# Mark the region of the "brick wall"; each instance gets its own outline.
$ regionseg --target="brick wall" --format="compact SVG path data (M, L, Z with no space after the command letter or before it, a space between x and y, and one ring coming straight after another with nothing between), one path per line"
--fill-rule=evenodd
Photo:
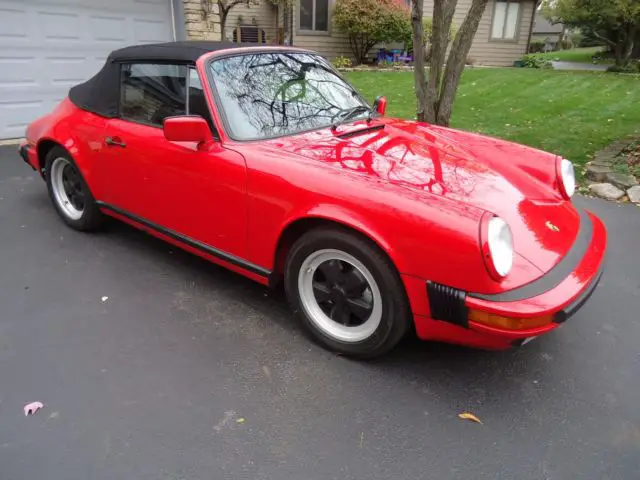
M184 0L184 9L185 23L187 38L191 40L212 40L217 41L221 40L221 29L219 12L219 8L216 2L208 0Z

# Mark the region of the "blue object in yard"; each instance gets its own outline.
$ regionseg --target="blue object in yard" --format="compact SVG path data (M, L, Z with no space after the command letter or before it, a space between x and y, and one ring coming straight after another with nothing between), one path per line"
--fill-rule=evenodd
M386 59L386 51L384 48L380 48L378 52L377 57L378 62L387 60Z

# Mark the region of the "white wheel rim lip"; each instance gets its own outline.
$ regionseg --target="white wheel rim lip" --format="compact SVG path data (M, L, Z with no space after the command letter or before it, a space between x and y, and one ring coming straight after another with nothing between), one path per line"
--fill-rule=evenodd
M298 280L298 288L300 301L306 315L319 330L332 339L347 343L357 343L367 340L378 328L382 319L382 296L379 288L373 276L364 264L352 255L337 249L324 249L313 252L303 262L299 271ZM357 326L345 326L331 319L320 307L313 291L313 279L318 266L330 260L339 260L349 263L363 275L369 285L373 301L373 306L371 314L365 322Z
M79 220L83 214L83 210L78 210L71 202L64 188L63 181L63 172L65 167L69 165L75 168L66 158L58 157L52 163L49 174L51 177L51 184L54 196L57 204L60 208L64 215L73 220Z

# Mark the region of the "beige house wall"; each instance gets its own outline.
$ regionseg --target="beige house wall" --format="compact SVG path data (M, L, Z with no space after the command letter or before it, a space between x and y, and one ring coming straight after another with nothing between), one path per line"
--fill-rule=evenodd
M469 56L474 59L477 64L485 65L508 66L521 57L526 53L526 47L531 19L534 12L534 0L522 0L518 30L517 40L513 41L491 40L490 36L492 19L496 0L490 0L480 22ZM329 33L315 32L302 32L297 28L299 17L297 8L300 2L296 2L294 16L295 28L294 45L303 48L307 48L317 51L330 59L343 55L352 58L353 56L346 35L337 31L331 24ZM459 0L457 9L453 20L457 26L461 25L469 10L472 0ZM433 8L433 0L425 0L424 12L426 16L432 16ZM336 0L331 0L331 11Z
M233 30L238 26L238 19L241 15L243 25L254 25L255 18L255 25L261 29L264 30L267 38L266 43L273 43L276 38L276 8L270 2L262 0L259 5L249 5L241 4L236 6L231 9L228 15L225 30L227 40L231 41L233 38Z
M480 65L511 66L513 62L526 54L528 36L534 9L535 1L525 0L521 1L520 18L518 26L517 37L516 41L494 40L490 38L492 22L495 4L495 0L491 0L487 6L480 23L469 54ZM457 24L461 24L471 5L471 0L459 0L459 5L455 17Z
M350 48L347 35L337 30L333 24L332 14L335 4L335 0L329 0L329 32L300 31L299 26L299 1L295 2L293 9L294 31L293 45L296 47L309 49L317 52L331 60L339 56L345 56L353 59L353 54Z
M477 64L485 65L508 66L525 54L531 20L534 13L534 0L521 0L517 40L494 40L490 38L491 26L496 0L490 0L482 17L473 43L469 55ZM299 1L295 2L293 8L293 46L313 50L332 60L339 56L353 57L346 34L338 31L333 25L332 14L336 0L329 0L329 32L303 31L299 29ZM184 0L185 21L188 39L221 40L220 18L217 5L207 0ZM244 24L251 25L255 17L258 26L264 30L267 36L267 43L272 43L276 37L276 10L268 1L263 1L258 5L239 5L233 8L229 14L226 27L227 39L232 39L233 31L238 22L238 17L242 15ZM454 19L456 25L461 26L473 0L459 0ZM425 16L431 16L433 11L433 0L425 0Z

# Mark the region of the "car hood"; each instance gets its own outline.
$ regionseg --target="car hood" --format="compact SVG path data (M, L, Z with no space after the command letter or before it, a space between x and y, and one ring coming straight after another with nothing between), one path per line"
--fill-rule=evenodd
M377 177L383 181L401 187L423 192L427 202L430 195L436 195L484 209L505 219L513 231L515 251L543 272L549 271L566 253L578 235L580 216L571 203L562 198L555 184L555 168L556 156L524 146L489 137L411 121L385 119L375 121L368 125L363 121L341 126L335 132L325 129L269 141L273 147L325 163L333 167L366 176Z

